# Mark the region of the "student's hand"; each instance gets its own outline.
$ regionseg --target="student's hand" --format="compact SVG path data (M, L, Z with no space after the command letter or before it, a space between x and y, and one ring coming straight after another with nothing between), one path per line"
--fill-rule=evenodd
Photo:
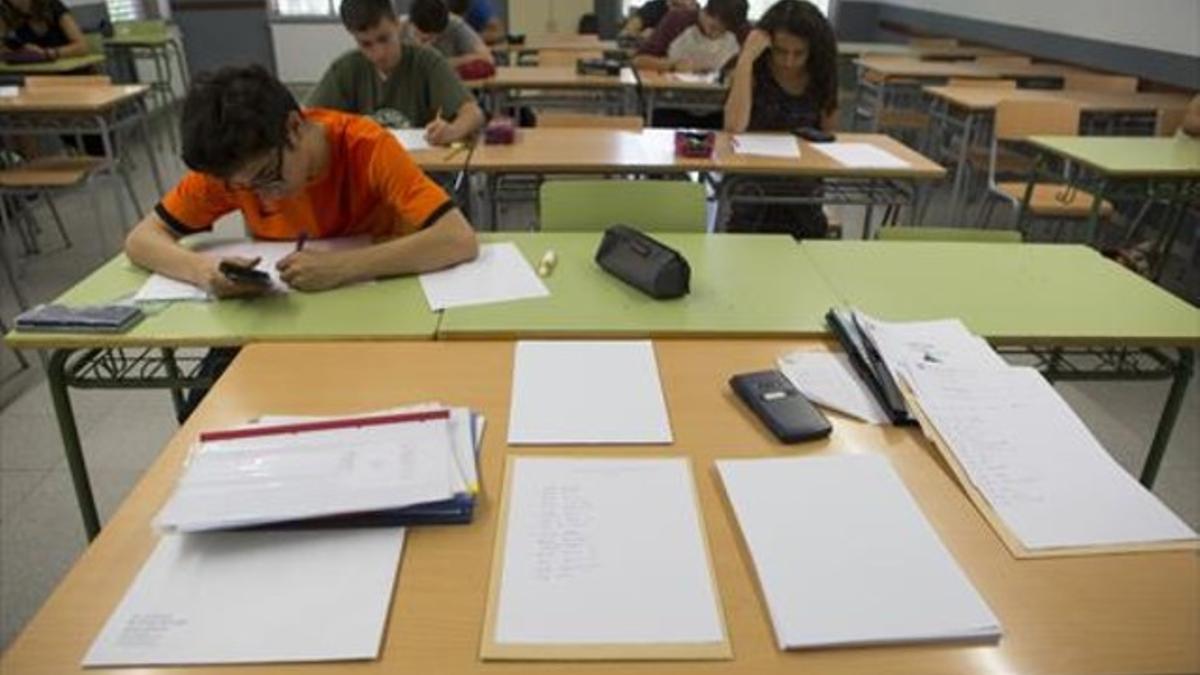
M27 43L21 47L21 51L38 54L38 55L45 56L49 53L47 49L35 44Z
M301 291L319 291L331 289L345 284L352 280L352 269L341 254L332 252L298 251L290 254L278 262L277 266L281 279L291 287Z
M202 286L206 291L218 298L250 297L260 295L269 290L269 286L231 280L218 268L223 261L248 269L256 267L261 258L230 257L222 259L209 258L205 273L205 277Z
M439 113L425 128L425 140L432 145L441 146L449 145L454 140L452 136L451 124L441 117Z
M742 47L742 58L747 59L752 62L771 46L772 39L770 34L764 30L756 29L749 33Z
M675 72L682 72L687 73L696 71L698 67L697 63L691 59L686 58L682 58L673 62L672 63L672 67Z

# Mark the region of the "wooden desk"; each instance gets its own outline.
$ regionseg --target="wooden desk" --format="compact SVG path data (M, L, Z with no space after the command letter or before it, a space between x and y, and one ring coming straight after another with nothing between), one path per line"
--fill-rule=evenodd
M691 292L683 298L658 302L612 277L593 261L601 233L498 233L484 236L487 241L514 241L532 266L550 249L559 258L553 273L544 280L551 296L500 304L447 309L437 331L440 339L538 337L690 336L694 337L825 336L824 313L839 300L791 238L783 235L697 234L661 233L654 235L686 257L692 269Z
M636 81L631 70L625 67L618 76L596 75L579 75L573 67L520 67L500 66L493 77L464 83L471 89L483 90L489 99L488 108L493 113L505 111L519 105L530 105L542 107L593 107L618 114L625 113L632 109L629 98Z
M1154 93L1123 93L1070 90L995 89L989 88L949 86L925 86L924 91L929 98L930 130L924 150L935 157L955 157L955 171L950 201L951 209L950 223L958 223L965 207L962 189L966 179L966 162L972 139L978 139L986 149L992 137L990 123L999 101L1070 101L1080 106L1081 114L1080 128L1083 133L1122 133L1148 135L1154 134L1160 110L1186 110L1190 97L1184 94Z
M87 54L82 56L63 58L48 62L34 63L8 63L0 62L0 74L43 75L69 74L96 68L105 62L105 56L101 54Z
M728 82L718 82L714 73L711 79L703 81L696 81L684 74L646 70L638 70L641 99L644 110L644 116L648 123L653 121L657 109L665 107L702 112L709 111L713 112L723 110L728 90Z
M896 673L933 674L1054 672L1093 673L1195 672L1200 666L1200 566L1193 552L1151 553L1020 561L1012 557L914 429L870 427L835 417L833 435L827 440L790 447L777 444L727 390L729 374L770 367L775 357L795 348L820 348L816 343L767 341L657 342L655 349L676 443L665 447L545 448L513 450L522 454L635 455L689 456L693 461L702 517L735 658L724 662L482 662L478 657L505 455L513 345L505 342L463 343L262 345L247 348L143 477L111 521L0 660L0 672L33 675L83 672L78 663L156 543L150 520L167 497L189 446L201 429L231 426L263 413L346 414L433 399L471 406L489 418L481 458L484 490L474 523L464 526L413 528L409 531L380 658L374 662L137 669L144 674L377 673L605 673L627 675L714 673ZM713 467L714 459L876 452L888 457L936 532L1003 624L1004 635L997 645L932 644L784 652L778 649L750 559ZM337 367L340 386L331 387L326 370L313 364Z
M0 115L23 113L33 114L58 113L91 113L104 112L121 104L135 100L145 94L150 88L146 85L99 85L75 86L65 84L61 86L31 89L22 87L16 96L0 97Z
M165 25L148 27L141 30L131 30L128 24L117 23L116 34L104 40L105 51L116 59L124 59L137 80L137 62L142 59L149 59L153 65L154 71L153 87L157 110L167 112L167 129L172 148L178 148L175 129L177 122L171 113L176 100L171 61L175 61L182 90L186 92L189 87L189 76L185 65L182 45Z
M297 293L246 300L228 300L217 302L178 302L147 311L148 317L124 334L11 332L4 340L12 349L42 349L52 351L44 366L86 534L92 539L100 527L70 396L70 387L113 389L138 388L182 389L209 385L212 377L197 370L197 358L176 355L176 347L238 346L261 341L370 340L432 339L439 316L430 311L415 276L375 282L319 293ZM74 306L109 303L134 294L149 275L120 254L53 302Z

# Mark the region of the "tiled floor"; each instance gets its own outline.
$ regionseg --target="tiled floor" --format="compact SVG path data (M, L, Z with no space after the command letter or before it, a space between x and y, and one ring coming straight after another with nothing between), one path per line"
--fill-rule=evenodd
M0 471L0 646L7 645L42 602L84 548L84 538L47 391L35 358L33 368L20 372L11 352L0 348ZM173 411L166 393L83 392L73 395L86 453L102 516L110 515L175 430ZM1167 388L1163 383L1060 385L1060 390L1107 447L1133 473L1139 469ZM70 196L58 202L77 245L62 251L52 231L41 238L53 250L25 261L22 281L33 301L50 300L114 252L120 238L112 213L111 191L102 195L109 248L102 251L95 233L97 217L86 198ZM1200 526L1200 421L1197 386L1193 383L1155 492L1194 526ZM139 191L147 207L154 192L145 166L137 167ZM10 320L17 311L6 288L0 296L0 315ZM522 225L530 220L529 211L510 214L509 221ZM849 237L857 237L854 214L845 214ZM182 167L170 158L168 179L178 175ZM1195 270L1183 265L1181 273L1195 279Z

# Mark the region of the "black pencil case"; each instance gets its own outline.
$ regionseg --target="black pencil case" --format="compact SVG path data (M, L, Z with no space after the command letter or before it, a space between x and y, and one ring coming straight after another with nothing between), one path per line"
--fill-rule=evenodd
M605 270L628 284L657 299L667 299L680 297L689 293L690 275L690 266L685 258L678 252L637 230L626 225L613 225L606 230L595 256L596 263Z

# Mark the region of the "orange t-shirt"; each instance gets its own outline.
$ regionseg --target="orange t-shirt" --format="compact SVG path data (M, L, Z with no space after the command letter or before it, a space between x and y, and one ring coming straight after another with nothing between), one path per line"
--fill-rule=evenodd
M190 170L154 209L171 231L180 236L210 229L218 218L236 209L243 213L247 227L253 237L265 239L294 239L304 232L312 239L367 234L379 239L414 233L437 220L454 205L444 191L424 174L392 134L366 117L331 110L311 108L305 110L305 118L322 126L329 142L330 156L325 173L296 193L279 199L264 200L251 190L233 188L219 178Z

